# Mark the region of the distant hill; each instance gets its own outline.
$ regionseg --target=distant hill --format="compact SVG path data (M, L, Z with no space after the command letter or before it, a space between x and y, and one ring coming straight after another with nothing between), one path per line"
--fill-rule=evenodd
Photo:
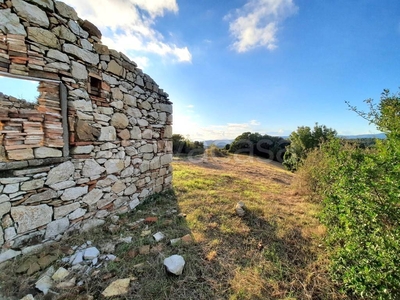
M383 133L378 133L380 134L371 134L353 135L340 135L338 136L347 139L359 139L370 138L385 139L386 137L387 136Z
M385 139L386 137L387 136L383 133L378 133L376 134L371 134L351 135L339 135L339 137L347 139L361 139L370 138ZM218 140L205 140L204 143L204 148L208 148L209 147L213 144L217 146L219 148L224 148L226 144L230 144L235 140L233 139L222 139ZM282 136L282 138L286 139L289 137L287 136Z
M223 148L226 146L224 145L230 144L235 140L233 139L222 139L220 140L208 140L204 141L204 148L208 148L209 147L213 144L217 146L219 148Z

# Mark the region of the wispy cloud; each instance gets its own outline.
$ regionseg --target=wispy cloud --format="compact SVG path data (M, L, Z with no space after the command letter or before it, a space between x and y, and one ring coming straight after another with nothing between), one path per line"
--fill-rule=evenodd
M237 52L242 53L258 47L264 47L270 50L277 48L277 33L282 22L287 18L294 14L298 11L298 7L294 4L293 0L248 0L246 4L241 8L226 16L226 19L230 20L230 34L234 37L235 41L232 46Z
M129 54L133 53L130 58L141 57L139 64L143 63L147 65L148 61L142 59L148 54L155 54L163 57L167 57L179 62L191 62L192 57L188 47L180 47L173 43L169 43L162 34L155 29L157 18L163 16L167 13L178 13L179 9L176 0L102 0L101 3L97 0L62 0L66 3L74 7L82 19L87 19L99 27L103 34L103 43L119 51Z
M222 125L217 125L201 126L196 122L196 118L191 116L185 115L177 115L174 119L174 133L178 133L188 137L193 140L205 140L228 139L233 139L245 132L260 132L260 127L261 123L255 120L243 123L229 123Z

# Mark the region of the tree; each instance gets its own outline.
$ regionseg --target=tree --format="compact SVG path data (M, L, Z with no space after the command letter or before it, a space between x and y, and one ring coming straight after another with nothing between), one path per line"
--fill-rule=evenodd
M202 142L196 141L192 141L180 134L174 134L172 135L173 147L173 153L176 154L202 154L204 151L204 143Z
M322 143L336 137L337 133L336 131L323 125L318 125L317 122L312 130L309 126L303 126L299 127L296 131L292 132L289 137L290 145L286 147L286 151L284 155L284 159L283 164L286 168L293 171L297 170L302 160L303 160L307 157L307 153L311 150L318 147Z
M280 137L276 137L267 135L262 135L258 133L245 132L238 136L232 143L229 148L229 152L237 154L244 154L253 155L270 159L278 161L282 161L283 154L287 145L288 145L288 141Z

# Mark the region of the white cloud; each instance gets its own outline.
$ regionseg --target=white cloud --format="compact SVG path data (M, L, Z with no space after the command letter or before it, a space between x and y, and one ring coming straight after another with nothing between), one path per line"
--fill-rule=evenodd
M241 8L236 10L234 14L229 14L226 18L230 20L230 31L235 40L232 46L236 51L240 53L248 51L258 47L265 47L270 50L277 48L277 32L281 24L284 20L297 12L298 8L294 3L293 0L250 0Z
M245 132L254 132L258 131L259 125L262 125L258 121L254 120L244 123L228 123L224 125L217 125L201 126L195 121L195 117L187 116L189 115L176 115L174 118L173 129L174 127L174 133L178 133L188 137L192 140L206 140L229 139L233 139Z
M62 0L66 3L75 8L79 16L83 19L87 19L98 27L103 33L103 43L134 58L138 54L143 57L146 54L152 53L164 57L168 57L175 61L182 62L191 62L192 57L188 47L180 47L172 43L166 42L164 37L159 31L155 30L156 18L164 16L165 13L177 13L179 9L176 0L102 0L100 4L98 0ZM132 55L128 52L135 53ZM146 60L145 64L149 63Z

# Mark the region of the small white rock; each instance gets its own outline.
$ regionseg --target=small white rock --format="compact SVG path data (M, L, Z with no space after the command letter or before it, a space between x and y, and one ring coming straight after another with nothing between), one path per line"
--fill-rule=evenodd
M157 232L157 233L153 235L153 236L156 241L156 242L160 241L165 238L165 235L163 233L159 232Z
M170 242L171 245L174 245L180 242L181 240L181 238L174 238L176 239L171 239Z
M169 272L176 275L181 275L183 271L185 265L185 261L183 257L179 255L173 255L169 257L164 259L164 264L168 272Z
M41 291L46 295L51 287L52 287L53 283L52 279L48 275L44 275L36 282L35 287L39 290Z
M100 254L99 250L95 247L90 247L85 250L83 256L85 260L92 260L98 257Z
M69 271L64 268L60 267L55 273L54 275L53 273L52 279L57 282L58 281L62 281L64 279L70 274Z

